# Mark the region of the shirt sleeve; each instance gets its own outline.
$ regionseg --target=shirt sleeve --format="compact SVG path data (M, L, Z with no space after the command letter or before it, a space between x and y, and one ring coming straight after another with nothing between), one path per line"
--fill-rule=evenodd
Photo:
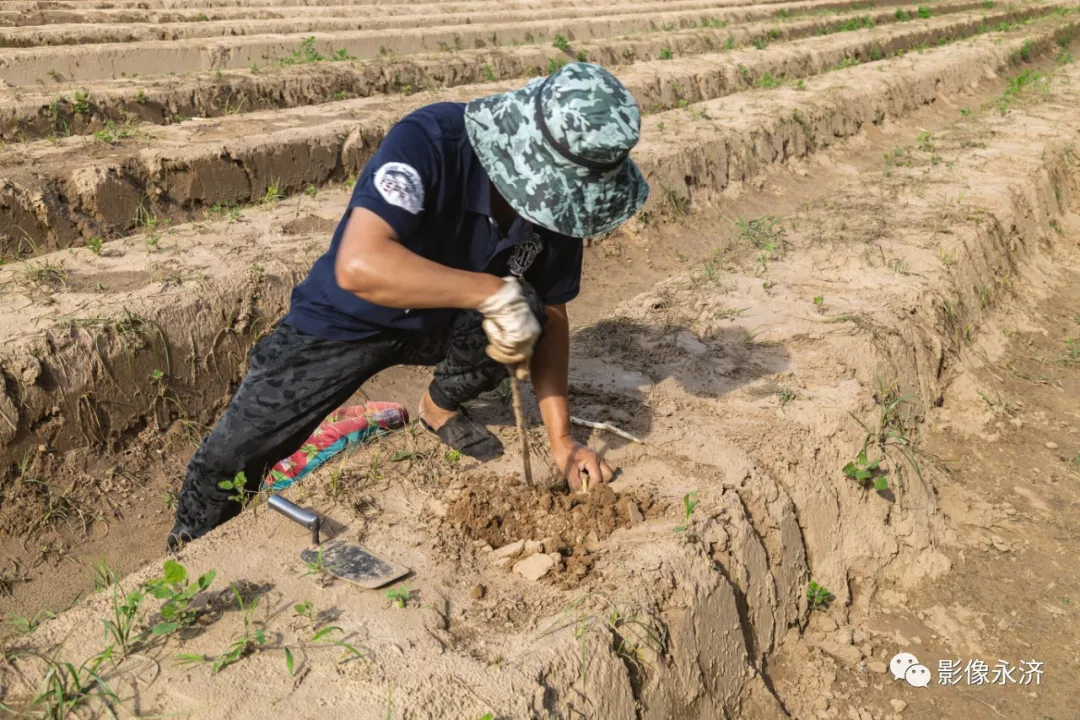
M405 119L392 127L376 152L366 165L354 189L350 207L362 207L376 214L390 225L403 245L410 246L434 200L438 175L438 156L436 147L429 133L418 123Z
M526 279L533 287L545 305L557 305L570 302L579 294L583 259L583 243L581 239L544 231L540 234L545 243L545 248L539 259L526 274Z

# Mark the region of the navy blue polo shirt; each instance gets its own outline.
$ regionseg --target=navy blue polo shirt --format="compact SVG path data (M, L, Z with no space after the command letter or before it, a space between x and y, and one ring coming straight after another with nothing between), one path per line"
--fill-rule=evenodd
M361 339L385 330L431 331L446 324L455 310L397 310L369 303L338 286L334 270L336 255L352 208L366 208L390 224L403 246L428 259L453 268L505 276L512 272L532 285L547 306L569 302L579 293L582 262L582 241L547 230L517 217L504 238L493 217L491 192L495 192L467 137L463 103L437 103L415 110L392 127L358 179L348 207L335 232L328 251L316 261L306 279L293 290L290 309L283 321L303 332L327 339L344 341Z

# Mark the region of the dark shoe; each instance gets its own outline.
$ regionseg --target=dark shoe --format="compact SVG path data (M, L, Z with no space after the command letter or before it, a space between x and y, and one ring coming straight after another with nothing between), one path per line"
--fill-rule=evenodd
M488 461L503 455L504 449L501 441L486 428L469 417L466 410L462 408L436 431L421 418L420 423L428 431L434 434L445 444L464 455L482 461Z
M209 529L200 531L177 520L167 538L167 552L177 552L186 544L210 531Z

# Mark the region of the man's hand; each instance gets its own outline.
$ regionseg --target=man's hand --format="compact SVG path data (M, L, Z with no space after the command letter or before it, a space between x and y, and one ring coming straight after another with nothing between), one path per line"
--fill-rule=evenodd
M587 473L587 478L590 485L594 485L598 482L607 483L614 477L614 471L602 457L592 449L578 443L571 438L567 438L553 444L552 449L555 461L567 480L572 491L577 492L582 490L583 473Z
M540 325L533 313L517 279L513 277L505 277L501 288L478 305L477 309L484 317L482 325L490 343L485 351L490 357L500 363L511 367L528 364L541 331Z

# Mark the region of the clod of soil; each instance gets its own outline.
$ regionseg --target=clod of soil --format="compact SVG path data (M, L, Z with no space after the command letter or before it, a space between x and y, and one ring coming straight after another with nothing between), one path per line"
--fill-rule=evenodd
M647 490L636 489L631 493L619 495L608 485L600 485L585 493L569 493L565 487L524 487L515 475L500 477L490 474L468 477L465 487L447 491L448 512L444 521L474 545L511 549L510 557L529 553L532 543L543 544L537 550L548 554L557 553L563 557L563 563L548 576L564 574L580 578L589 573L595 560L588 546L606 538L619 528L628 528L640 521L639 517L650 518L662 515L664 509ZM521 544L521 548L507 548L513 544Z

